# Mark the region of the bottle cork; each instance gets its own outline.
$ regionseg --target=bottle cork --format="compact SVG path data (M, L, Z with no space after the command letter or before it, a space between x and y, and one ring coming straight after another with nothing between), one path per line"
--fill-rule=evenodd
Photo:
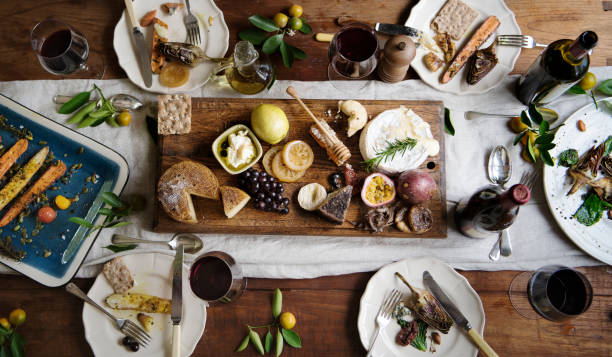
M390 38L385 45L383 52L383 55L378 67L378 74L381 80L388 83L394 83L403 80L416 53L416 46L410 37L403 35L397 35Z

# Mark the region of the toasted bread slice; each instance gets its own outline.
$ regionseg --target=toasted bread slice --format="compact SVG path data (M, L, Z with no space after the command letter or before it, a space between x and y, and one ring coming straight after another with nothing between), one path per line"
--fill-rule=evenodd
M230 186L221 186L220 189L225 215L229 218L233 217L246 205L250 198L248 194L238 188Z
M154 318L151 316L147 315L143 313L138 313L137 316L138 321L140 322L144 329L148 332L150 332L154 324Z
M125 293L134 286L134 280L130 271L119 256L104 264L103 268L103 272L108 281L112 287L115 293Z
M110 294L105 300L106 304L113 309L124 310L132 310L153 313L171 313L171 302L170 300L144 294L134 293L125 293L123 294Z
M210 199L219 200L219 183L215 175L209 168L202 164L192 161L186 160L172 166L165 171L160 178L158 184L158 198L161 203L163 208L171 218L181 222L194 224L198 221L196 215L195 209L190 195L194 195Z

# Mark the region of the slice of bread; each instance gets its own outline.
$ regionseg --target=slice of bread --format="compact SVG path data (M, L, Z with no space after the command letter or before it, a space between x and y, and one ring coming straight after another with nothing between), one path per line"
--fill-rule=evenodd
M457 41L464 35L468 28L475 20L478 16L478 12L460 0L448 0L438 13L431 23L431 28L440 33L446 33Z
M120 294L126 292L134 286L134 280L132 276L130 271L119 256L104 264L103 268L103 272L108 281L112 287L114 292Z
M158 198L161 203L163 208L171 218L181 222L193 224L198 222L191 195L195 195L201 197L210 199L219 200L219 184L218 180L212 171L205 165L192 161L186 160L172 166L163 173L158 182Z
M220 189L225 215L229 218L233 217L246 205L250 198L248 194L238 188L230 186L221 186Z

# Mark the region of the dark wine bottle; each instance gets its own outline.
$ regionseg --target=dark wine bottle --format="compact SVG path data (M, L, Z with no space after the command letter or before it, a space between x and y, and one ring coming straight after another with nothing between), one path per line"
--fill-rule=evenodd
M595 32L585 31L576 40L564 39L558 40L550 44L529 67L528 72L519 79L517 87L517 98L527 106L531 103L542 104L550 103L564 93L577 82L581 80L588 71L590 62L589 51L596 46L598 38Z
M456 207L455 216L457 227L464 235L474 238L487 238L491 236L496 232L500 232L512 225L518 214L520 206L528 202L530 198L530 191L527 186L520 184L516 184L508 190L504 192L499 186L490 186L480 190L471 196L460 201Z

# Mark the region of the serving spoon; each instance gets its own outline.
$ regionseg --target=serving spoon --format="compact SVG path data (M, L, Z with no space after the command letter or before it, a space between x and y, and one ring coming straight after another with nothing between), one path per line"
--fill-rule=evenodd
M185 253L194 254L200 251L203 246L202 240L193 234L185 233L176 233L170 241L156 241L134 238L120 234L113 234L111 241L114 244L163 244L168 245L172 250L176 250L179 244L183 244Z
M491 182L504 188L504 186L510 179L512 175L512 169L509 152L503 145L499 145L492 150L488 160L487 171L488 177ZM498 239L493 246L489 254L489 258L494 261L497 261L501 255L506 257L511 255L512 251L508 229L504 229L499 235Z

